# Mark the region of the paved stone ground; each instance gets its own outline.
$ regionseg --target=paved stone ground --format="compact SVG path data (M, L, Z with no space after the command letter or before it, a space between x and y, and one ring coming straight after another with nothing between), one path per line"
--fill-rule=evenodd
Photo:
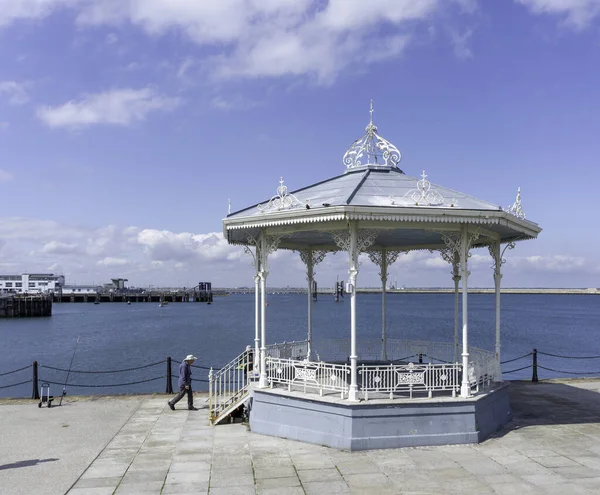
M163 397L138 399L137 407L89 466L78 471L69 494L180 494L243 495L247 494L282 495L343 493L376 495L445 493L450 494L600 494L600 380L536 383L518 382L511 384L511 400L515 418L508 428L479 445L413 448L359 452L345 452L324 447L253 434L242 423L212 427L208 424L206 408L196 412L184 410L170 411ZM8 489L0 473L0 493L26 493ZM36 487L29 485L30 493L39 493ZM35 470L50 463L25 468ZM199 398L196 406L202 406L204 398Z

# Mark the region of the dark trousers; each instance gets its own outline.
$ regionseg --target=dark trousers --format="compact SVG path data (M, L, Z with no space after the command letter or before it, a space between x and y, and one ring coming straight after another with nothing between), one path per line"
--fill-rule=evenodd
M170 404L174 405L183 398L183 396L187 393L188 408L189 407L193 407L193 394L191 384L187 390L186 391L185 386L180 386L180 390L176 396L172 399L171 398Z

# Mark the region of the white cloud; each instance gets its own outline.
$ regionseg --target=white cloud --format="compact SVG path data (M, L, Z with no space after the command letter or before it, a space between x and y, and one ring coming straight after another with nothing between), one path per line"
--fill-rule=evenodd
M2 169L0 169L0 183L3 183L12 181L14 179L14 175L11 173Z
M116 266L123 266L127 264L129 262L125 259L121 258L110 257L106 257L103 259L98 261L97 263L98 265L102 265L107 267Z
M580 271L586 268L587 264L585 259L577 256L563 255L537 256L519 257L512 257L507 260L508 264L520 269L526 269L536 271L563 272L573 272Z
M73 7L78 4L82 4L83 0L0 0L0 26L9 24L17 20L36 19L46 17L56 10L63 7Z
M0 81L0 95L6 95L8 99L9 104L14 105L23 105L29 101L29 96L27 92L28 83L19 83L15 81Z
M98 228L72 226L44 220L8 217L0 219L0 245L3 270L16 273L48 271L64 273L68 281L83 283L101 282L117 276L128 278L132 286L173 286L178 284L188 286L201 280L212 280L214 287L252 286L254 272L251 256L244 253L243 247L229 245L221 232L195 233L109 225ZM552 286L577 287L593 284L598 272L599 260L567 255L519 256L513 250L503 268L503 285L514 287ZM417 251L401 255L389 269L389 280L408 287L452 286L451 266L442 260L439 254L426 251ZM287 251L277 251L269 257L270 273L268 281L269 286L305 286L305 268L297 254ZM346 253L329 254L316 268L318 284L323 287L331 287L338 276L341 281L348 278ZM469 265L472 275L469 282L472 287L493 287L492 261L486 249L473 250ZM362 255L358 281L360 287L380 287L379 268Z
M0 0L0 25L26 18L42 18L61 8L72 8L79 26L108 26L115 29L126 24L133 24L151 36L161 36L172 33L182 34L196 44L213 48L218 55L198 66L190 59L186 59L178 71L180 75L190 75L192 69L208 72L214 77L225 79L271 77L307 75L323 84L330 84L345 70L365 70L373 63L398 57L411 39L415 25L421 22L429 24L441 13L454 7L471 14L476 8L476 0L308 0L222 0L216 1L160 0Z
M463 33L460 33L456 31L450 31L451 39L455 55L458 59L464 60L472 58L473 54L471 49L469 45L469 41L472 35L473 31L469 29Z
M149 113L157 111L168 111L173 109L181 103L180 99L160 95L154 90L149 88L141 89L118 89L101 93L87 95L82 99L78 101L73 100L55 107L47 106L40 107L37 112L37 117L50 127L80 128L97 124L118 125L127 126L144 120Z
M514 0L517 2L526 6L533 14L549 14L561 16L566 24L578 30L585 29L594 19L600 15L600 2L597 0Z

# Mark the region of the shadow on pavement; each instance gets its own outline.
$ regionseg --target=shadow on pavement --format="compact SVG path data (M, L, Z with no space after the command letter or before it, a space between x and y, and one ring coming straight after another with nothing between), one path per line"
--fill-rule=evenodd
M582 388L561 383L549 382L542 382L536 383L524 381L512 381L509 388L510 403L513 416L512 421L502 430L496 433L495 437L502 436L513 430L529 426L595 423L600 423L600 393Z
M50 458L46 459L34 459L19 461L9 464L0 465L0 470L15 469L26 467L34 466L41 463L58 461L58 458Z

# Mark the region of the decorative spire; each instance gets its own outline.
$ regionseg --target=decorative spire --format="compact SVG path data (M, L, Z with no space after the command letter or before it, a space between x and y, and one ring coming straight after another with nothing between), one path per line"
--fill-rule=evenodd
M428 181L424 170L421 176L421 180L417 181L417 185L416 189L411 190L403 196L416 206L440 206L444 205L445 201L444 197L436 190L432 189L430 181ZM454 207L454 204L450 205Z
M279 183L280 184L277 190L277 194L270 199L266 206L260 205L257 206L260 212L266 212L273 210L278 211L285 209L291 209L298 206L303 206L304 204L296 198L293 194L289 194L287 186L285 186L283 177L281 177ZM306 203L306 209L310 208L308 199Z
M508 207L507 212L521 219L525 219L526 217L522 207L521 200L521 191L519 186L517 193L516 199L514 203Z
M377 127L373 123L373 99L370 102L370 121L366 128L366 134L355 141L343 156L343 162L348 170L365 165L379 165L391 167L397 167L401 159L401 154L397 148L382 137L377 134Z

